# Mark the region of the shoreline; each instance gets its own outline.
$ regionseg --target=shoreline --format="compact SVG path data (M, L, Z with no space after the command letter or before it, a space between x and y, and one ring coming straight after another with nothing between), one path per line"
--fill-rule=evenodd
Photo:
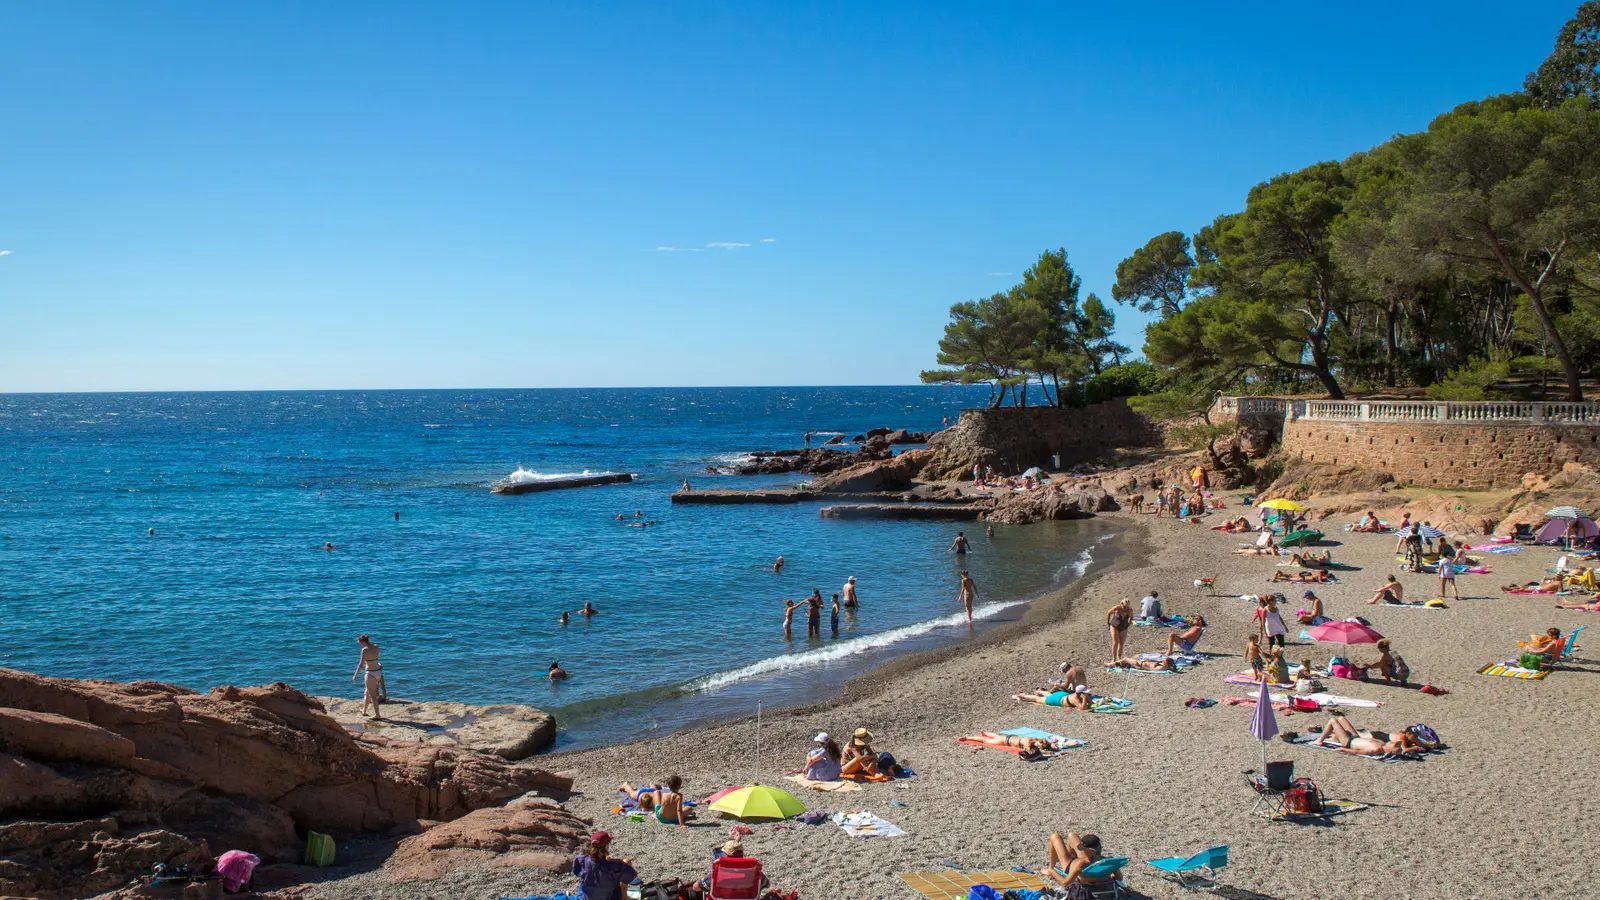
M1451 752L1422 761L1387 764L1273 743L1271 758L1290 759L1330 797L1360 801L1370 808L1328 821L1334 829L1268 823L1249 815L1254 797L1240 772L1260 767L1261 747L1248 733L1249 712L1231 706L1184 709L1184 698L1251 695L1219 680L1237 670L1252 607L1237 595L1265 591L1273 561L1231 555L1236 537L1152 517L1113 513L1103 518L1120 529L1113 560L1036 602L1021 618L958 646L907 654L852 678L836 699L762 714L759 752L751 717L623 744L542 755L535 760L577 780L566 807L616 835L616 854L631 858L648 877L702 875L728 824L714 820L683 830L611 816L616 784L682 774L689 798L753 780L790 789L809 807L829 812L869 809L909 832L896 839L851 839L834 826L756 826L745 847L763 862L775 887L814 897L889 898L913 896L894 872L1041 868L1050 831L1098 832L1112 853L1143 859L1231 843L1234 863L1222 882L1269 898L1347 897L1348 873L1358 865L1398 897L1461 897L1516 890L1552 897L1581 897L1589 827L1571 802L1542 813L1540 829L1509 829L1540 796L1585 796L1600 780L1564 750L1600 730L1583 665L1536 682L1478 676L1475 670L1535 630L1584 624L1585 616L1498 593L1497 584L1543 568L1549 554L1532 550L1493 558L1493 575L1462 577L1465 599L1440 612L1367 606L1372 583L1393 570L1392 538L1331 532L1335 557L1358 568L1342 573L1342 584L1316 586L1333 617L1364 615L1396 642L1418 678L1450 689L1444 698L1377 684L1334 682L1329 690L1385 704L1349 712L1358 727L1391 729L1425 721L1451 745ZM1168 612L1204 614L1211 624L1200 650L1222 655L1178 676L1110 676L1099 669L1108 645L1099 606L1158 587ZM571 878L495 864L463 863L438 880L394 882L382 870L352 875L312 887L315 898L517 896L571 889ZM917 777L839 795L803 790L782 780L782 772L800 767L815 730L845 735L860 725L874 731L874 745L911 764ZM1094 715L1018 703L1009 696L1050 679L1064 658L1085 664L1093 689L1135 700L1134 715ZM957 735L1022 726L1037 727L1089 741L1087 747L1039 764L954 743ZM1178 898L1183 891L1134 867L1128 869L1132 885L1147 898ZM1134 627L1127 638L1130 653L1165 644L1166 629ZM1289 655L1322 664L1342 647L1291 643ZM1284 731L1319 726L1327 714L1279 715ZM1411 594L1430 597L1434 578L1400 573ZM1490 859L1462 857L1461 846L1501 847ZM1217 575L1215 592L1192 588L1193 578Z

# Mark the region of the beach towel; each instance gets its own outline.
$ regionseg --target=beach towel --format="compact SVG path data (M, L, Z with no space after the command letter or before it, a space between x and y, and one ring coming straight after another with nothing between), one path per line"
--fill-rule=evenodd
M901 873L897 876L904 881L917 893L932 900L968 900L973 885L987 885L999 892L1011 890L1020 891L1041 891L1048 885L1043 878L1034 874L1014 871L968 872L950 870L942 872L925 872Z
M1520 667L1514 662L1488 664L1478 670L1478 674L1522 679L1537 680L1545 678L1548 674L1548 670L1537 670Z
M835 813L830 819L851 837L889 837L906 836L906 832L893 824L868 811L864 810L852 813Z
M1070 738L1033 728L1020 728L998 732L1004 735L1053 741L1060 749L1042 752L1035 760L1052 758L1070 750L1085 746L1087 742L1081 739ZM1016 747L998 746L964 738L958 738L957 743L981 749L998 750L1021 756L1022 752L1021 748Z
M229 850L218 858L215 865L216 874L222 878L225 890L232 893L240 892L250 881L254 871L260 863L260 859L254 855L241 850Z
M1227 676L1221 680L1225 683L1237 685L1256 686L1260 686L1260 681L1256 680L1249 671ZM1291 689L1295 686L1291 683L1268 682L1269 686L1287 688Z
M559 891L554 894L549 896L541 895L533 895L525 897L500 897L499 900L581 900L578 894L570 894L563 891Z
M1132 712L1135 702L1130 699L1119 699L1100 696L1095 696L1089 712L1112 714L1127 714Z
M1305 819L1315 819L1332 817L1370 808L1370 805L1348 800L1332 800L1324 799L1322 803L1322 810L1317 813L1291 813L1286 810L1282 810L1272 813L1270 818L1279 821L1291 821Z
M1141 618L1137 617L1133 620L1133 625L1145 627L1162 627L1171 628L1182 627L1188 624L1184 617L1179 615L1168 615L1160 617Z
M826 792L857 792L862 790L861 784L844 780L828 781L814 781L808 780L802 775L785 776L790 781L811 789Z
M1415 609L1430 609L1434 610L1447 609L1448 605L1436 599L1428 601L1409 601L1398 603L1387 602L1376 604L1384 608Z
M1181 668L1196 665L1213 657L1209 654L1193 650L1185 652L1181 652L1170 655L1176 665ZM1168 654L1157 652L1146 652L1138 654L1137 658L1143 660L1159 661L1168 658Z
M1472 546L1468 548L1469 552L1479 552L1501 554L1507 554L1520 552L1522 548L1516 546L1496 544Z
M1303 735L1292 742L1297 745L1319 750L1336 751L1340 748L1319 744L1320 734ZM1401 757L1383 754L1345 754L1340 755L1352 756L1366 760L1385 763L1401 762Z
M1383 702L1359 698L1355 698L1321 692L1311 693L1312 694L1298 695L1305 699L1313 700L1323 707L1379 708L1383 706Z

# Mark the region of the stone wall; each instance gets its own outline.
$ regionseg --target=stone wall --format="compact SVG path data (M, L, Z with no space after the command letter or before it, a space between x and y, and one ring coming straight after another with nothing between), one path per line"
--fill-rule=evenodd
M1051 407L979 409L963 409L956 425L930 438L929 446L936 453L921 475L926 479L970 477L974 462L1012 476L1034 465L1050 469L1055 455L1064 469L1121 447L1159 446L1160 436L1148 419L1132 411L1122 398L1084 407Z
M1291 419L1283 425L1283 449L1290 457L1334 465L1351 465L1389 473L1400 483L1429 487L1484 489L1516 486L1525 473L1554 474L1568 461L1600 466L1600 427L1593 425L1537 425L1510 423L1490 425L1395 423Z

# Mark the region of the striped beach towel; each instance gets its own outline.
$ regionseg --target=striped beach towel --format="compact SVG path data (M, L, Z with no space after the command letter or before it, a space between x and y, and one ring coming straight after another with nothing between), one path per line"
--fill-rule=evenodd
M1523 679L1536 680L1545 678L1549 671L1523 668L1511 662L1488 664L1478 670L1478 674Z

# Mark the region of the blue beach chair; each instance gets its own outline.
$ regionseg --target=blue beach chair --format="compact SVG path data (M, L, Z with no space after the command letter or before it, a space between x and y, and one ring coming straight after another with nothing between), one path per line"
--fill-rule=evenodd
M1147 864L1172 876L1183 887L1215 889L1217 871L1228 864L1228 845L1219 845L1207 849L1187 858L1173 857L1147 861Z
M1085 883L1084 886L1096 900L1119 900L1123 895L1123 883L1118 877L1121 869L1131 860L1125 857L1102 859L1078 872L1081 879L1109 879L1103 883L1092 885Z
M1561 654L1562 658L1571 658L1577 644L1579 634L1586 629L1587 625L1580 625L1570 631L1568 635Z

